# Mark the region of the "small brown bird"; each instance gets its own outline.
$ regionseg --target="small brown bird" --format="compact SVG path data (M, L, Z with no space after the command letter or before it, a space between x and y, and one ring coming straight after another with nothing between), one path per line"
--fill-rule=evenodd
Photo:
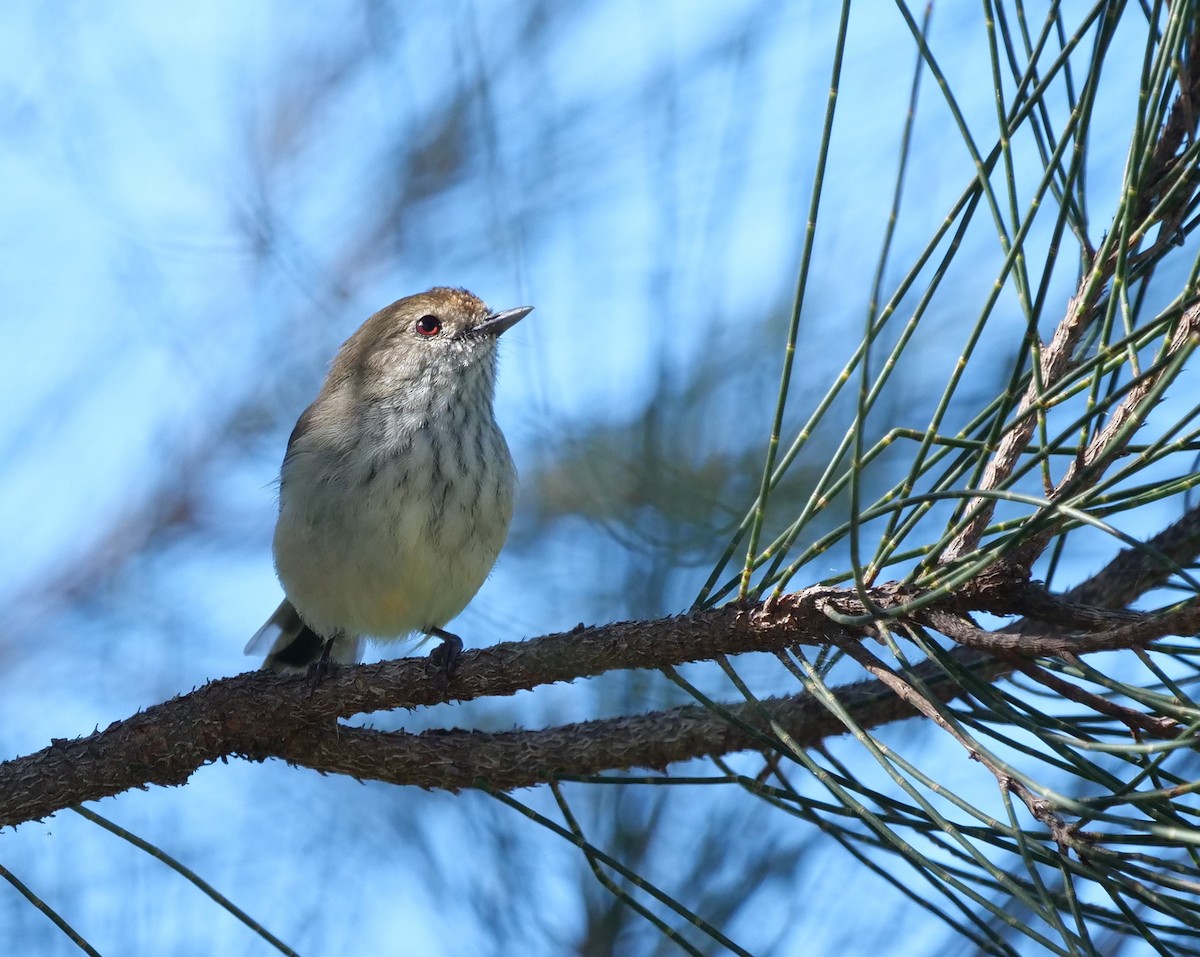
M369 318L342 346L316 399L300 417L289 439L280 475L280 507L272 551L286 599L247 645L247 653L268 652L263 667L298 671L319 660L358 661L363 638L398 639L418 632L443 639L430 656L448 674L462 647L461 640L443 629L472 599L492 569L508 532L516 487L516 473L507 444L493 414L498 337L530 312L531 306L495 312L466 290L440 287L396 301Z

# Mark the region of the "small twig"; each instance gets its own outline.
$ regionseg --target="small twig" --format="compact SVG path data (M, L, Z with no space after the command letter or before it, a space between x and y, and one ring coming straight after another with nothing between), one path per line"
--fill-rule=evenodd
M998 765L967 735L948 721L933 703L865 647L857 643L842 643L845 653L912 707L943 729L965 749L971 759L977 761L990 771L1001 787L1018 796L1025 804L1034 818L1048 827L1053 838L1062 852L1078 843L1075 833L1056 812L1050 803L1036 794Z
M1121 249L1112 247L1100 261L1101 251L1091 253L1091 261L1049 343L1042 349L1038 374L1032 375L1013 419L979 481L980 490L996 491L1011 475L1034 433L1040 404L1070 369L1074 352L1094 317L1096 308L1120 261ZM1194 66L1200 55L1200 35L1193 34L1177 74L1178 92L1147 167L1138 180L1138 193L1132 200L1135 223L1153 214L1161 230L1156 246L1171 244L1174 234L1200 183L1195 170L1185 171L1185 187L1174 190L1170 201L1155 206L1176 176L1184 140L1194 140L1200 116L1195 107L1200 98L1200 73ZM966 510L967 522L943 552L941 562L952 563L977 548L994 512L995 501L982 497L971 500ZM1084 459L1112 458L1107 446L1126 424L1116 420L1123 414L1127 420L1139 410L1140 400L1125 400L1126 411L1115 416L1089 446ZM1133 254L1146 234L1145 230L1130 238ZM1194 308L1180 328L1195 324ZM1063 489L1072 475L1058 486Z
M1129 390L1121 401L1111 412L1105 425L1080 454L1073 458L1064 475L1049 498L1049 505L1064 501L1081 485L1095 482L1111 462L1121 454L1150 410L1147 399L1156 395L1165 374L1174 364L1170 361L1183 350L1194 348L1200 338L1200 304L1194 304L1184 312L1161 359L1151 373L1142 376ZM1014 560L1028 567L1044 549L1059 528L1059 522L1049 522L1041 530L1023 542Z
M998 656L1017 655L1025 657L1058 656L1117 650L1143 646L1159 638L1174 634L1188 635L1200 630L1200 599L1192 599L1165 613L1139 615L1137 619L1127 624L1099 631L1080 631L1074 634L1040 631L1032 633L1010 627L999 631L986 631L958 613L934 607L922 611L918 619L963 645Z
M847 656L856 661L867 671L913 708L937 724L958 741L975 760L979 757L978 750L970 740L946 720L939 710L911 684L893 671L877 656L857 641L840 641L839 646Z
M1127 726L1133 734L1145 733L1155 737L1170 740L1177 738L1182 726L1174 719L1147 714L1130 709L1090 692L1050 672L1028 660L1016 655L1001 655L1011 666L1036 682L1075 702L1101 714L1114 718Z
M1033 376L1019 404L1013 423L1004 434L979 483L980 490L989 491L997 489L1009 478L1035 431L1038 407L1047 391L1070 369L1071 357L1090 323L1101 284L1093 281L1090 269L1067 307L1066 316L1056 329L1050 343L1041 350L1040 374ZM981 496L969 502L966 513L970 518L956 537L943 551L941 563L950 563L976 549L994 511L995 501Z
M993 767L989 766L1001 787L1018 797L1025 805L1035 819L1047 827L1060 852L1066 854L1069 849L1074 849L1081 860L1086 860L1086 856L1092 847L1092 840L1080 832L1077 824L1067 824L1048 800L1036 794L1014 777Z

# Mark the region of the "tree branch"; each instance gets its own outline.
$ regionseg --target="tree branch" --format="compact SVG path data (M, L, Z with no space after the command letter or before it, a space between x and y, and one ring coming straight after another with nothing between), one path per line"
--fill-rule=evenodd
M259 760L274 756L325 771L306 751L319 745L321 731L333 731L335 719L383 709L411 708L444 700L435 674L426 671L427 659L404 659L338 669L315 688L304 678L259 671L218 680L77 740L57 740L39 752L0 764L0 827L42 817L72 805L148 784L179 785L202 765L232 754ZM774 651L800 642L821 643L827 630L838 628L813 607L812 601L788 596L770 609L729 607L650 621L623 622L551 635L524 642L512 642L463 653L447 693L452 700L508 695L543 684L571 680L621 668L655 668L750 651Z
M1148 259L1175 242L1177 231L1200 186L1194 160L1184 154L1184 142L1194 142L1200 122L1196 105L1200 100L1200 30L1193 30L1188 39L1188 55L1177 62L1177 94L1145 168L1128 170L1126 212L1134 226L1123 251L1118 245L1096 251L1048 344L1040 350L1040 367L1030 379L1013 419L1005 431L979 482L980 490L1000 489L1011 475L1034 434L1040 407L1074 366L1074 352L1096 316L1105 291L1122 261L1122 252L1133 257L1152 228L1159 226L1157 241L1142 256ZM1129 438L1128 424L1140 421L1148 411L1142 404L1145 395L1129 396L1083 454L1084 461L1074 464L1056 490L1062 494L1080 469L1096 469L1100 473ZM943 552L941 562L951 563L977 548L993 514L996 502L990 498L971 499L962 529ZM1197 318L1195 306L1184 315L1169 350L1181 349L1188 337L1195 337ZM1119 208L1112 227L1113 235L1120 235L1122 212ZM1044 547L1045 537L1033 544ZM1026 550L1024 561L1029 561L1030 548Z
M431 731L418 735L337 726L335 719L383 709L411 708L440 701L436 675L427 673L425 659L402 659L338 670L314 689L303 677L254 672L215 681L78 740L56 740L42 751L0 764L0 827L41 818L69 806L151 784L179 785L205 764L230 755L259 760L275 757L324 772L427 787L506 789L537 784L561 776L632 767L660 768L698 756L777 747L773 723L804 747L845 731L839 720L806 694L709 708L697 706L542 730L489 734L466 731ZM502 695L616 669L665 667L731 654L860 640L820 611L830 604L853 615L864 610L852 590L818 587L750 608L731 606L652 621L620 622L465 652L448 691L453 700ZM1039 586L989 570L987 578L969 584L948 604L921 613L950 616L946 631L960 630L965 645L951 653L985 680L996 680L1014 668L984 651L1031 653L1062 647L1077 655L1118 646L1133 647L1196 620L1195 602L1180 606L1166 615L1115 614L1049 595ZM866 680L834 689L860 726L870 728L915 714L878 681ZM1091 581L1110 582L1113 568L1134 585L1098 592L1098 604L1118 594L1124 602L1161 583L1169 573L1153 553L1125 551ZM1173 562L1187 562L1200 550L1200 506L1147 544ZM912 673L941 701L951 701L965 692L935 661L918 664ZM962 631L963 615L972 609L1031 616L999 632ZM914 597L912 590L888 583L870 590L870 600L883 609L900 607ZM1046 632L1046 622L1075 630L1070 636ZM1092 597L1087 582L1070 595Z

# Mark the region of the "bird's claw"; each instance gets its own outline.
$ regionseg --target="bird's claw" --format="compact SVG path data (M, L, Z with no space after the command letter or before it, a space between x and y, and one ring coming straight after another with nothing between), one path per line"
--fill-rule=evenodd
M463 648L462 640L458 636L440 629L432 629L429 633L433 636L441 639L441 643L431 651L428 657L429 666L435 673L440 692L445 692L452 674L457 664Z
M305 671L306 681L310 694L333 673L335 666L331 656L333 640L327 640L318 659L309 663Z

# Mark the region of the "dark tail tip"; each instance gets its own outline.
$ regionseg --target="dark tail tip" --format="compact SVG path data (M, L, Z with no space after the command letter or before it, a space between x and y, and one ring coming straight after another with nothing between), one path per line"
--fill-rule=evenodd
M304 624L291 642L268 655L263 664L264 668L277 671L303 671L311 664L320 660L327 640L319 635Z

